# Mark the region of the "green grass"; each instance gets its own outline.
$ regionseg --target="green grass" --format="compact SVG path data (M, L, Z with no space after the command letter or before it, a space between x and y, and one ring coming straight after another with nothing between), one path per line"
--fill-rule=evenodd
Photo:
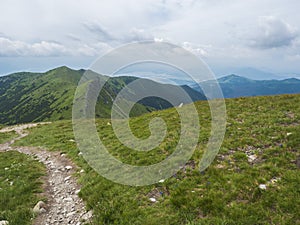
M10 151L8 152L0 152L0 220L8 220L10 225L21 225L31 224L31 219L33 218L32 207L42 198L37 194L42 192L41 187L42 182L40 177L45 174L45 168L42 164L28 156L15 151Z
M94 224L223 224L299 224L300 198L300 173L295 161L299 157L300 141L300 95L283 95L280 96L230 99L226 100L228 117L226 135L219 153L213 163L203 172L199 174L198 167L199 160L202 155L210 133L210 115L208 106L206 102L197 103L201 128L198 146L187 166L163 183L141 187L132 187L113 183L94 172L86 163L80 155L73 137L71 121L61 121L31 129L31 134L15 144L20 145L43 146L52 151L59 151L67 153L85 172L77 174L82 187L80 195L86 202L89 209L94 209ZM123 162L139 165L148 165L159 161L170 155L176 146L180 125L178 116L174 109L169 109L148 114L132 119L130 125L137 137L145 138L149 135L148 122L151 118L158 116L164 118L168 126L168 133L165 139L158 147L147 153L134 151L122 145L115 137L107 119L97 120L97 126L101 140L105 143L111 153ZM257 155L257 159L253 164L248 162L246 152ZM153 204L148 199L155 195L159 202ZM267 184L267 190L259 190L259 184ZM271 178L277 178L277 182L271 183Z
M0 144L6 143L7 142L18 136L16 133L16 132L13 131L11 132L0 133Z

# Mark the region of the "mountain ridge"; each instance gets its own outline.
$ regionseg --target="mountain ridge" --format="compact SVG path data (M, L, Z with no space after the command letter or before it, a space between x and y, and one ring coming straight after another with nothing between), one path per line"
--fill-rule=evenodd
M225 98L249 97L252 96L276 95L283 94L295 94L300 93L300 80L296 78L288 78L281 80L275 80L277 79L269 80L254 80L234 74L233 74L219 78L216 80L210 80L201 82L199 86L198 84L189 85L193 88L198 91L202 92L200 86L204 86L209 90L213 91L219 86L221 89Z
M85 72L94 72L87 70L74 70L65 66L52 69L44 73L40 73L20 72L0 77L0 124L12 124L30 122L34 122L58 120L69 119L72 117L72 107L75 91L80 80ZM113 100L122 88L137 78L135 77L109 77L95 73L95 77L97 77L101 80L107 80L100 93L97 99L97 104L95 110L96 117L109 117ZM150 97L145 100L141 100L135 104L130 113L131 116L135 116L155 110L165 109L172 106L165 101L160 99ZM193 101L204 100L205 96L189 87L185 87ZM160 86L171 92L179 90L173 85L166 85L151 81L154 88ZM151 83L145 79L139 79L145 82ZM134 92L131 97L136 94Z

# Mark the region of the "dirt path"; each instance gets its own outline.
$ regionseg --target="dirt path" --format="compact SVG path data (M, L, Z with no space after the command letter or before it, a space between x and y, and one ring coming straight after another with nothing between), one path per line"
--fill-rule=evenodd
M4 128L0 130L0 133L14 131L20 136L4 144L0 144L0 152L14 150L34 157L45 165L47 169L47 174L45 178L44 193L48 200L45 207L45 212L41 213L34 221L34 224L38 225L67 224L72 224L79 225L89 221L92 216L92 212L86 212L84 203L82 201L78 196L80 188L72 174L75 173L76 167L65 155L57 152L52 152L33 147L12 147L11 145L16 141L28 135L25 129L45 124L46 123L37 123L33 124L27 124Z

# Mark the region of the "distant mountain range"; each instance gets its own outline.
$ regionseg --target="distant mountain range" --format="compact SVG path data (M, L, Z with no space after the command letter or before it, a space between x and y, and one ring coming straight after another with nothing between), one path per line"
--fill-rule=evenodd
M233 74L237 74L240 76L254 80L270 80L274 79L278 80L282 78L282 76L272 73L268 72L258 69L250 67L244 67L246 68L241 68L233 69L231 73Z
M72 105L76 88L81 78L86 71L84 70L73 70L67 67L60 67L44 73L36 73L22 72L0 77L0 124L12 124L39 121L71 119L72 111ZM109 78L102 89L98 97L95 109L96 117L110 117L112 103L117 95L124 86L137 79L136 77L121 76ZM169 102L156 97L148 97L137 102L132 109L130 113L131 116L137 116L151 111L168 108L172 106ZM167 84L162 84L146 79L139 79L138 87L142 90L145 86L150 87L154 90L161 90L162 94L171 94L176 97L175 104L186 103L190 103L185 99L181 98L178 86ZM204 95L185 85L180 86L188 93L192 101L203 100L205 99ZM81 84L89 93L93 93L93 82L87 81ZM129 101L135 97L136 93L132 90L128 90L126 95ZM101 82L106 76L97 74L97 81Z
M206 81L201 83L201 85L195 84L189 85L193 88L198 91L202 92L200 86L204 85L210 89L211 91L215 90L217 83L218 83L222 91L225 98L233 98L247 96L259 96L268 95L289 94L300 93L300 80L295 78L291 78L282 80L253 80L243 77L232 74L232 75L227 76L217 79L217 81Z

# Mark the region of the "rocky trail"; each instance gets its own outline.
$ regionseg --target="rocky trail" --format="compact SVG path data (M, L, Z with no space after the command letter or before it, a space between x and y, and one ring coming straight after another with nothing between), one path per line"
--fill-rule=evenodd
M58 152L52 152L34 147L19 147L11 146L14 142L28 135L26 129L44 124L46 123L35 123L31 124L27 124L8 127L1 129L0 132L8 132L15 131L19 136L4 144L0 144L0 152L14 150L24 154L30 155L44 164L47 170L47 174L44 178L45 182L43 187L44 191L43 196L47 197L47 202L38 202L33 210L38 216L34 220L33 224L38 225L69 224L81 225L90 222L92 215L91 211L87 212L83 201L79 198L78 194L80 191L80 187L77 183L75 178L72 176L76 171L76 167L65 155Z

